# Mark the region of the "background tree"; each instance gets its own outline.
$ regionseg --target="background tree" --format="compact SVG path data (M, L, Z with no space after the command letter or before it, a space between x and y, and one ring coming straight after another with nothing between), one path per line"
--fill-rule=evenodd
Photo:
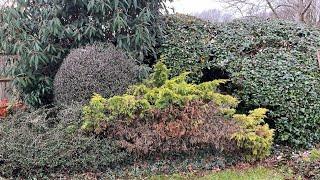
M320 0L254 0L256 1L250 0L220 0L227 4L231 8L235 9L243 16L256 16L271 17L291 20L300 22L304 23L308 23L316 25L319 25L320 21Z
M234 18L231 14L227 13L224 13L223 11L216 9L212 9L210 10L206 10L198 13L192 14L195 16L203 20L209 21L212 22L226 22L230 21Z

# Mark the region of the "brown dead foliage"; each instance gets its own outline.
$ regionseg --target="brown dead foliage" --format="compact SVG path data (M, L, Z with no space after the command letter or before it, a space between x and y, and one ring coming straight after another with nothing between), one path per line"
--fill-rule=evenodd
M213 104L206 104L200 101L194 101L188 103L185 107L181 108L173 106L160 110L158 109L152 110L143 118L137 118L128 124L128 122L118 121L111 126L107 131L107 135L115 138L120 145L128 151L138 156L155 154L159 155L169 153L190 153L200 149L209 149L221 151L233 151L235 146L230 137L239 127L235 122L218 114L217 107Z

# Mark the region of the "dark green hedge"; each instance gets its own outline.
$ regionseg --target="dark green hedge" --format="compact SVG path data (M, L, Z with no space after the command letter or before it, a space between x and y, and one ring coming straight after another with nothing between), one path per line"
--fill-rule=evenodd
M203 75L203 71L207 66L207 62L209 58L210 51L209 46L210 42L214 39L214 33L215 27L211 24L203 21L194 17L181 14L176 14L172 15L165 16L165 28L164 41L158 52L161 56L161 60L170 68L171 76L176 76L180 74L185 71L192 72L191 79L197 82L200 82Z
M218 68L228 73L236 89L235 93L242 101L242 109L250 109L253 107L267 107L272 111L269 115L271 125L274 123L277 131L278 140L297 146L309 146L320 142L320 73L318 65L316 52L320 47L320 33L319 29L314 28L299 24L278 20L245 19L247 20L239 20L219 27L217 31L218 34L213 47L210 67Z

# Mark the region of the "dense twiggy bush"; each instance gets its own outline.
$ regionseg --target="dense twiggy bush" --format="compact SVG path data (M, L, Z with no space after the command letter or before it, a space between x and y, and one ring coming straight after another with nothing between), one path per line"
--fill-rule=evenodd
M211 152L220 151L230 152L234 153L237 149L236 143L230 137L239 130L240 126L236 122L218 115L219 111L215 104L207 104L200 101L194 101L192 102L188 102L183 108L178 108L172 105L163 109L156 109L152 110L143 118L135 118L132 123L122 122L116 122L108 129L107 134L117 140L120 146L128 150L127 151L139 156L152 155L160 156L166 154L189 154L205 149L210 149Z
M77 131L81 117L81 109L78 105L73 107L63 108L40 109L35 112L19 114L11 118L0 122L0 176L11 178L28 178L46 176L50 176L51 173L65 173L69 175L73 173L93 172L105 169L129 159L126 153L119 150L112 140L105 139L100 139L83 135Z
M15 1L14 6L1 9L0 15L0 51L10 55L20 55L19 63L12 69L11 74L16 78L14 82L22 93L23 97L27 103L36 106L52 102L52 86L53 78L60 64L71 48L75 48L94 41L111 42L122 48L131 52L142 61L145 54L152 54L157 43L156 39L160 38L162 29L160 15L163 8L167 0L77 0L58 0L54 1L40 0L26 0L24 1Z
M94 132L98 134L102 134L117 140L119 145L135 155L142 156L155 154L160 156L166 153L190 153L202 149L210 148L214 150L222 151L228 149L231 151L240 150L246 154L248 160L264 158L268 155L272 144L273 137L273 133L267 125L261 125L263 117L265 117L266 109L258 109L254 111L249 115L235 115L235 108L238 104L238 100L231 96L218 93L217 88L225 80L216 80L195 85L186 82L188 73L169 79L168 76L169 71L163 63L157 63L153 74L143 84L132 86L127 93L121 96L116 96L106 99L99 95L95 94L88 105L84 107L84 113L82 129L88 132Z
M190 16L179 14L174 15L169 15L165 17L165 28L164 41L158 51L158 52L162 57L163 62L170 68L172 76L176 76L186 71L192 72L190 79L198 82L202 79L204 69L206 69L206 65L209 58L210 50L208 47L211 41L214 37L215 26L207 22L201 20Z
M320 47L320 30L299 24L278 20L268 20L248 19L233 22L218 28L218 33L213 48L211 66L221 69L229 74L233 84L236 89L234 94L243 102L241 108L247 110L256 107L268 107L270 110L269 117L275 124L278 140L297 146L309 146L320 142L320 76L317 58L317 51Z
M138 82L139 76L139 67L135 64L134 60L128 58L125 53L110 44L104 45L100 44L72 50L71 52L64 61L61 66L55 77L54 84L54 95L55 101L59 104L71 104L74 102L86 103L94 93L98 93L106 97L111 97L115 95L119 95L123 93L127 90L128 86Z

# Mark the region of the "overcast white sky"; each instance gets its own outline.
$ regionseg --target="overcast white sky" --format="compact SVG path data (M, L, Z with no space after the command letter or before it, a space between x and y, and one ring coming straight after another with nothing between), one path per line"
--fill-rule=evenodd
M175 11L180 13L191 14L205 10L214 9L222 9L223 7L222 5L215 0L175 0L174 2L170 3L169 2L169 7L174 7Z
M215 9L223 9L223 6L215 0L174 0L174 2L168 4L169 7L174 7L175 11L180 13L191 14L192 14L206 10ZM1 4L6 1L4 0L0 0L0 4Z

